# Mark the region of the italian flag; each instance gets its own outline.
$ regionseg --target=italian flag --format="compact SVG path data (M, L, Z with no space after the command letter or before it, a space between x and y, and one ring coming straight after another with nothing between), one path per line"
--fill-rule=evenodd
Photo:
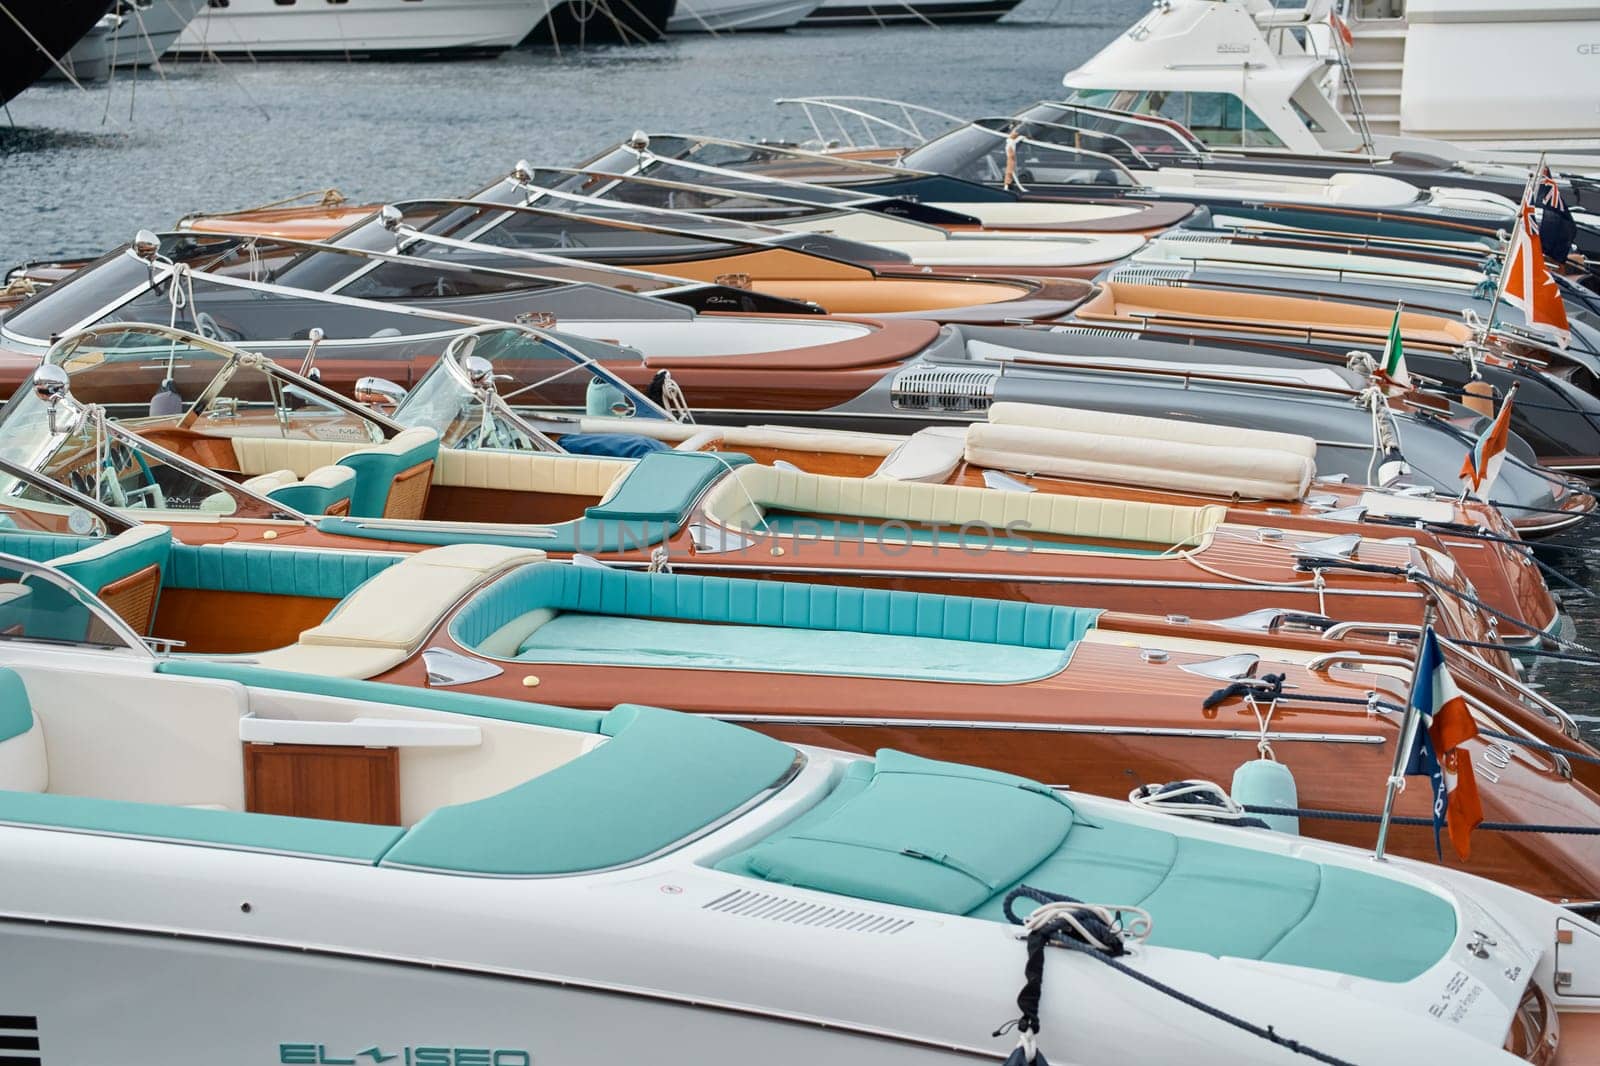
M1394 382L1404 387L1410 387L1410 380L1406 368L1400 324L1401 318L1401 307L1397 307L1386 342L1382 370Z

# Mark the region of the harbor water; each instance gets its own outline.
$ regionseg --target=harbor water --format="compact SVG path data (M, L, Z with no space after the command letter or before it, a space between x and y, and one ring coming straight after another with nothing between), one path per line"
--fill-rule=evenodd
M1061 75L1120 33L1148 6L1147 0L1027 0L1000 24L973 27L844 29L730 36L685 35L647 46L521 50L490 59L425 62L184 62L131 74L82 90L61 82L35 86L0 113L0 270L26 260L94 255L128 239L140 228L161 229L188 212L236 208L332 187L356 202L466 193L522 160L555 165L572 164L635 131L709 133L740 137L814 137L800 108L773 106L779 97L836 94L903 99L967 117L1010 113L1059 89ZM1587 592L1565 590L1581 643L1600 650L1600 538L1598 522L1558 538L1565 549L1542 547L1540 556ZM1600 699L1590 666L1548 660L1535 666L1532 679L1600 736Z

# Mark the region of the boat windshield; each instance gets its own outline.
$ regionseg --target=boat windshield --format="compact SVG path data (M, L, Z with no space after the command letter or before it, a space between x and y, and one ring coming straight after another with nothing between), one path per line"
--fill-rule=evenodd
M1165 162L1175 156L1196 159L1207 156L1206 147L1179 123L1160 116L1137 116L1060 102L1040 101L1018 113L1012 121L1045 123L1114 137L1147 156L1161 156Z
M444 446L465 448L538 449L535 433L511 413L497 410L500 406L544 412L622 414L657 420L668 417L660 407L608 370L589 360L582 351L522 330L506 328L468 333L450 344L447 358L438 360L396 410L394 420L407 427L425 427L437 431ZM488 361L496 377L493 403L472 384L462 362L470 355Z
M1127 146L1110 138L1039 123L1022 123L1009 119L985 119L961 127L908 152L903 161L907 166L984 184L1006 184L1008 168L1013 168L1012 180L1026 187L1030 184L1134 186L1138 184L1107 148L1116 147L1117 153L1128 154ZM1014 130L1022 136L1015 142L1014 164L1008 160L1008 134ZM1058 142L1080 140L1081 147Z
M737 171L744 175L800 183L825 184L869 182L908 176L896 168L804 152L773 145L757 145L673 135L651 137L643 157L624 145L609 151L584 164L581 169L632 173L684 180L685 167L706 167ZM684 164L673 173L672 161Z
M152 653L107 605L50 566L8 553L4 532L0 529L0 640L26 641L134 651L147 658Z
M647 178L621 174L613 178L593 177L592 181L578 182L576 188L569 188L572 171L531 167L527 172L527 186L588 196L621 204L680 211L705 211L726 218L761 221L813 214L822 206L814 197L803 203L790 202L799 198L780 186L767 186L766 195L755 189L719 188L707 183L705 174L678 168L681 173L673 173L670 163L662 171ZM856 195L833 192L829 198L843 204L860 202ZM529 201L536 204L542 201L537 194Z
M261 436L367 443L383 440L382 429L306 390L269 380L260 370L236 365L229 374L227 354L195 338L159 335L146 328L110 330L62 342L48 359L68 373L68 394L53 410L30 386L18 389L0 412L0 457L110 507L266 518L286 513L205 467L234 468L230 437ZM0 476L5 493L21 499L46 501L50 494L36 485L19 485L14 477Z

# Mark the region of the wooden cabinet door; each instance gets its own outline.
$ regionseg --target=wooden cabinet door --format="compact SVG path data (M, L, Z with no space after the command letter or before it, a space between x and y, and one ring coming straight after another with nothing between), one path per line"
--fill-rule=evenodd
M247 810L254 812L361 823L400 825L398 749L339 746L246 743L245 750Z

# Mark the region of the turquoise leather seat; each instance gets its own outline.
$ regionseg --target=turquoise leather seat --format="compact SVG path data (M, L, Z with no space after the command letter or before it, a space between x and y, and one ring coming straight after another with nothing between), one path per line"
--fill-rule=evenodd
M688 575L657 574L539 562L523 568L479 593L452 619L450 636L464 647L473 648L514 619L540 608L587 614L932 638L1064 651L1095 625L1099 610L920 593Z
M384 857L381 865L507 876L533 876L610 868L643 859L705 829L781 781L794 765L797 753L786 744L727 723L648 707L622 704L604 717L600 728L610 739L582 756L493 797L436 809L419 822Z
M1004 897L1020 883L1099 904L1143 907L1154 919L1153 945L1332 971L1381 981L1408 982L1439 961L1453 944L1457 929L1453 905L1428 891L1356 870L1124 823L1098 814L1092 822L1073 811L1070 799L1022 778L880 750L875 760L856 763L825 801L769 838L716 864L719 869L769 881L1003 922ZM1016 913L1027 914L1033 904L1019 900Z
M101 538L61 534L0 530L0 551L49 564L100 597L139 634L149 633L172 544L171 530L161 525L138 525L113 537ZM85 639L90 615L63 591L39 582L28 582L32 593L24 604L19 600L23 628L30 636L70 640Z
M420 518L425 508L426 498L440 444L437 432L424 427L414 427L403 431L383 444L350 452L339 459L338 464L353 470L355 478L349 513L356 517Z
M393 553L300 548L262 544L217 544L189 545L178 543L171 546L166 586L174 588L269 594L340 600L373 575L401 561L406 556Z
M269 489L265 495L304 515L317 516L347 514L350 510L357 481L356 471L348 466L335 464L313 470L303 479Z

